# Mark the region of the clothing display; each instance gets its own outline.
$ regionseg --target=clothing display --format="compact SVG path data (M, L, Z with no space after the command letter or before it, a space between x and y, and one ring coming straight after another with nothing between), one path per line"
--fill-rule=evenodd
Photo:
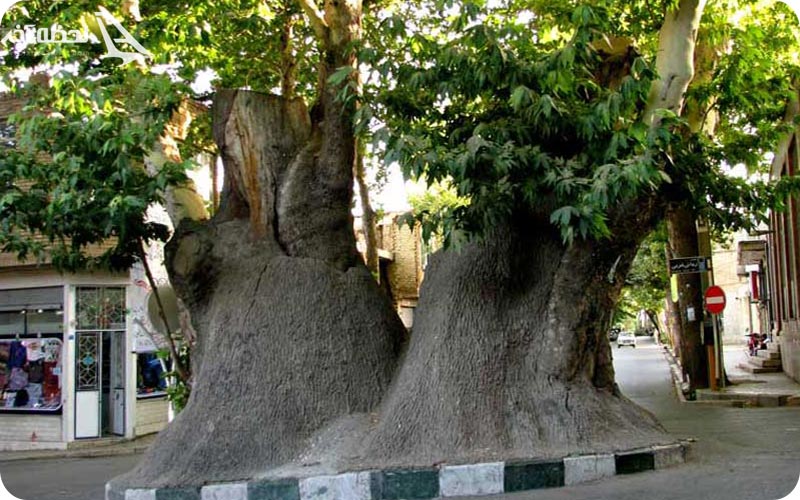
M23 368L15 367L11 369L8 385L8 389L12 391L18 391L24 389L28 384L28 374Z
M0 353L3 353L0 362L0 409L47 411L58 410L61 406L61 363L62 343L60 339L50 338L42 338L38 337L19 340L8 340L0 339Z
M39 384L43 383L44 375L44 363L42 359L34 361L29 361L28 366L28 372L29 382Z
M51 362L45 361L43 365L44 369L43 386L43 395L45 399L49 399L60 396L60 387L59 376L54 373L58 364L55 362Z
M28 363L41 360L45 357L45 353L42 347L42 342L38 340L34 341L27 341L22 344L26 347L26 355Z
M19 341L14 341L10 343L10 351L8 363L8 367L12 369L15 368L20 368L24 366L27 361L27 350L25 346Z
M29 383L25 389L28 394L30 403L33 405L37 404L41 404L43 397L43 389L42 384L34 383Z

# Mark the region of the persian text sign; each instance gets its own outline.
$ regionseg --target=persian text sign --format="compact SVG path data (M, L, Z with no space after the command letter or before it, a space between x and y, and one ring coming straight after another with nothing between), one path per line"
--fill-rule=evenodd
M708 257L697 256L699 257L678 258L669 260L669 270L670 274L681 274L705 272L711 269Z

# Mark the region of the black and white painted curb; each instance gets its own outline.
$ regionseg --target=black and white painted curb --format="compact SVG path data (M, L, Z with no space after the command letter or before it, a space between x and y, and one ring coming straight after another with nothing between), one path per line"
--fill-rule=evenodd
M461 465L446 465L430 468L375 470L305 478L216 484L193 488L112 490L107 484L105 500L405 500L463 496L477 496L573 485L605 478L620 474L628 474L660 469L683 463L686 456L687 446L683 443L614 453L567 457L557 461L515 461Z

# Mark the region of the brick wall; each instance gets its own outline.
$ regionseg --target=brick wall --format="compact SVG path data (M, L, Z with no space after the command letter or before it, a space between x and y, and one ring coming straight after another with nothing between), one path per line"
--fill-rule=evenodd
M389 283L394 300L398 305L403 304L416 305L419 295L419 289L422 279L422 263L420 230L418 226L412 231L407 224L397 225L397 215L385 218L380 227L382 247L393 253L394 259L387 267Z
M23 106L23 101L16 97L6 94L0 94L0 121L5 121L11 114L19 112Z
M168 423L168 400L164 397L159 398L139 399L136 400L134 433L135 437L158 432L163 429Z

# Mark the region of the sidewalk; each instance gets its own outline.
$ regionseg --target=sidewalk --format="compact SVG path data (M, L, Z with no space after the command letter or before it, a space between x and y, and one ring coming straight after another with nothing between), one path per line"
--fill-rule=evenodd
M705 389L697 390L697 400L708 402L715 401L726 402L738 406L756 406L763 407L786 406L800 406L800 385L784 373L765 373L759 374L749 373L741 369L738 365L747 363L747 354L744 345L724 346L723 354L726 372L731 385L720 389L716 392Z
M151 434L133 439L113 439L94 441L90 442L86 441L77 443L65 450L0 451L0 462L7 462L23 460L65 458L87 458L129 455L143 453L155 439L158 434Z

